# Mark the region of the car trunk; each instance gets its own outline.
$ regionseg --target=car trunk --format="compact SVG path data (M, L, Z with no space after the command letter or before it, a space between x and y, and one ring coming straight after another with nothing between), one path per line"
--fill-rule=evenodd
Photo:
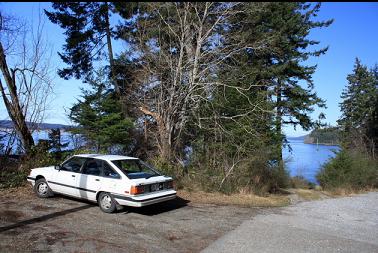
M173 181L170 177L162 176L154 176L156 177L151 177L147 179L145 178L132 179L132 182L136 184L136 186L141 187L143 187L144 191L144 193L147 193L161 191L174 188L173 187Z

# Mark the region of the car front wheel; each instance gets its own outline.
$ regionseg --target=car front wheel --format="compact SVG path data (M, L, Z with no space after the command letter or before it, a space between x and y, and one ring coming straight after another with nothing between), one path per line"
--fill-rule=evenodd
M39 179L35 182L34 189L34 190L38 197L42 198L46 198L54 195L47 183L45 179L41 178L43 179Z
M100 207L101 210L106 213L111 213L115 211L117 207L117 204L113 197L109 193L105 192L101 192L98 198L98 203Z

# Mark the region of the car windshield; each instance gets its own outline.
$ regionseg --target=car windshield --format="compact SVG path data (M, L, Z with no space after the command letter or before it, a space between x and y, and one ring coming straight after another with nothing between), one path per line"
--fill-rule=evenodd
M161 175L151 166L137 159L133 160L129 159L127 160L112 160L112 163L118 167L128 178L133 179L144 178L148 178Z

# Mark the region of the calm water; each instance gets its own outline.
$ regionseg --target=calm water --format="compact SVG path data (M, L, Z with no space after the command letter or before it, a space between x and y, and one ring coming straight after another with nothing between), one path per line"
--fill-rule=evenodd
M68 145L65 149L67 150L76 148L75 147L75 143L82 141L78 136L79 135L74 135L69 132L63 131L61 131L61 143L63 144L68 143ZM42 130L40 131L34 131L32 134L34 140L37 144L40 140L45 139L45 140L49 139L48 135L48 131ZM6 138L0 139L0 144L2 144L7 145L7 144L9 140L9 136L8 135L4 137ZM17 150L18 142L20 141L15 141L13 144L12 148L12 152L17 154Z
M286 162L286 166L291 176L302 176L306 179L313 183L317 183L316 178L317 173L321 167L321 165L328 161L329 159L334 157L335 155L334 151L338 151L340 148L337 146L330 146L322 145L310 144L304 144L303 140L293 139L288 138L289 143L292 149L291 154L287 148L283 148L283 156Z

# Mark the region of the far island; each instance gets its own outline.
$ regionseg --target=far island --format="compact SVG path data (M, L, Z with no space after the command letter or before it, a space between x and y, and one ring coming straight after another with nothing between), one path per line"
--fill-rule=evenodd
M309 144L333 145L339 145L340 143L339 129L336 127L325 127L327 128L313 130L309 135L305 136L304 141L304 143Z

